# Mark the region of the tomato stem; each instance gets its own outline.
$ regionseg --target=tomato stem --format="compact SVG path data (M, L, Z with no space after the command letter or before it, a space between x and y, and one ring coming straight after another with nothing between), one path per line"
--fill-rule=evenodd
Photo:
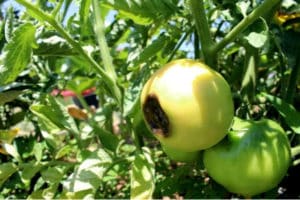
M236 39L239 34L243 31L250 25L260 17L270 10L280 2L280 0L264 0L262 4L257 7L247 16L230 31L221 41L212 47L212 55L216 54L219 51L224 48L224 47L235 39Z
M211 47L212 47L214 43L210 32L210 27L207 19L203 0L191 0L189 1L190 5L190 8L193 16L195 20L195 23L198 35L200 37L200 41L203 55L205 63L209 65L210 67L214 68L216 61L216 57L212 55Z
M103 61L105 70L112 79L116 81L117 77L113 64L112 58L110 54L109 48L106 41L105 34L105 28L104 23L102 17L100 13L99 4L97 0L93 0L93 4L95 25L94 27L95 31L96 37L98 40L98 42L102 59Z

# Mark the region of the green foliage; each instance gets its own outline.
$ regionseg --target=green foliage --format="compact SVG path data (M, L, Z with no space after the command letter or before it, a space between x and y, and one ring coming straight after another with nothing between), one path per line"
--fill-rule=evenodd
M198 164L188 164L171 161L153 136L146 127L139 100L142 87L151 74L171 60L182 58L200 59L222 74L230 85L235 107L235 116L247 120L258 120L262 118L268 118L278 122L285 130L292 146L293 160L289 173L277 188L256 197L261 198L299 198L297 174L293 173L299 166L300 128L299 115L300 104L299 87L300 66L299 51L299 22L299 1L259 0L261 1L177 0L119 0L45 1L15 0L19 5L0 12L0 198L28 199L81 198L124 198L199 198L240 198L239 195L229 193L208 176L200 159ZM81 108L75 106L80 102ZM97 101L91 100L95 96Z
M31 59L32 48L35 44L34 36L36 31L34 25L27 23L22 25L15 31L13 36L5 48L7 52L3 61L3 65L1 66L0 71L2 75L0 81L1 85L7 84L13 82L17 77L26 67L29 63Z
M121 17L125 17L133 20L135 23L145 25L149 24L156 21L157 20L164 20L166 19L174 13L177 9L176 4L177 6L178 0L168 0L164 1L154 0L135 0L131 1L121 0L107 0L103 3L113 9L120 11Z
M131 199L151 199L155 188L155 182L154 184L155 176L155 165L152 158L151 157L151 153L149 149L145 148L143 148L141 153L137 154L132 164L131 179L131 196L130 194Z

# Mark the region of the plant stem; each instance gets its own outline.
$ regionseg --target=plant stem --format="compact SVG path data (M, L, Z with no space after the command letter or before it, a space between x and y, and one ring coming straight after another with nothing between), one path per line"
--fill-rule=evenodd
M280 2L282 0L265 0L261 5L256 8L246 17L231 30L221 41L212 47L212 55L214 55L228 44L233 41L236 37L250 25L260 17L270 10Z
M102 59L104 64L104 67L106 71L112 79L116 80L117 78L115 70L113 66L113 62L110 53L106 40L105 35L105 28L104 23L101 16L99 6L98 0L93 0L93 6L95 22L95 27L94 25L95 32L97 37Z
M167 62L170 62L174 57L179 48L180 48L186 39L190 34L192 30L189 30L189 31L185 33L176 45L171 54L169 57Z
M121 102L121 92L114 79L104 70L94 61L84 50L78 42L74 40L56 20L50 15L42 11L41 10L25 0L16 0L17 2L25 7L36 15L38 16L38 20L45 21L49 23L56 31L62 35L73 48L89 62L94 69L101 77L110 90L110 91L119 103Z
M299 56L296 56L296 62L293 66L290 77L287 90L286 91L285 101L288 103L293 103L293 101L295 94L297 84L299 75L300 75L300 60ZM298 51L296 50L295 50L296 52Z
M199 41L199 37L197 33L194 33L194 57L195 59L199 59L200 57L200 52Z
M202 51L204 58L205 63L212 67L213 66L215 66L216 61L216 57L213 57L212 54L211 47L212 47L214 43L210 32L210 27L207 19L203 0L191 0L189 1L190 5L189 5L193 16L195 20L195 23L198 34L200 38L201 45Z

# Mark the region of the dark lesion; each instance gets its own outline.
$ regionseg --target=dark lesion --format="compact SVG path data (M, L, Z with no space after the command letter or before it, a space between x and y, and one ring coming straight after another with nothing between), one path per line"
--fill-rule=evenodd
M153 133L156 134L160 135L164 137L168 137L169 135L169 120L167 116L162 108L156 95L152 94L148 95L143 105L143 110L145 118Z

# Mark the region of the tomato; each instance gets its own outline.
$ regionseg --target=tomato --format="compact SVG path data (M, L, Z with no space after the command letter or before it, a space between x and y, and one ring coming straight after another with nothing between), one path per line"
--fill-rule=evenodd
M204 151L204 164L210 176L217 182L225 187L228 191L246 196L247 197L259 194L267 191L277 186L287 172L291 159L291 151L288 139L284 131L279 124L269 119L265 119L258 121L243 121L236 119L232 129L226 138L216 145Z
M188 162L188 163L196 161L199 156L199 152L198 151L194 152L188 152L180 151L180 150L165 146L162 146L163 151L164 151L169 158L174 161L183 162Z
M190 59L181 59L170 62L153 74L143 87L141 98L141 105L143 113L147 126L158 140L165 146L183 151L190 152L196 151L208 148L219 142L227 133L233 118L233 103L230 88L226 81L221 75L204 64Z

